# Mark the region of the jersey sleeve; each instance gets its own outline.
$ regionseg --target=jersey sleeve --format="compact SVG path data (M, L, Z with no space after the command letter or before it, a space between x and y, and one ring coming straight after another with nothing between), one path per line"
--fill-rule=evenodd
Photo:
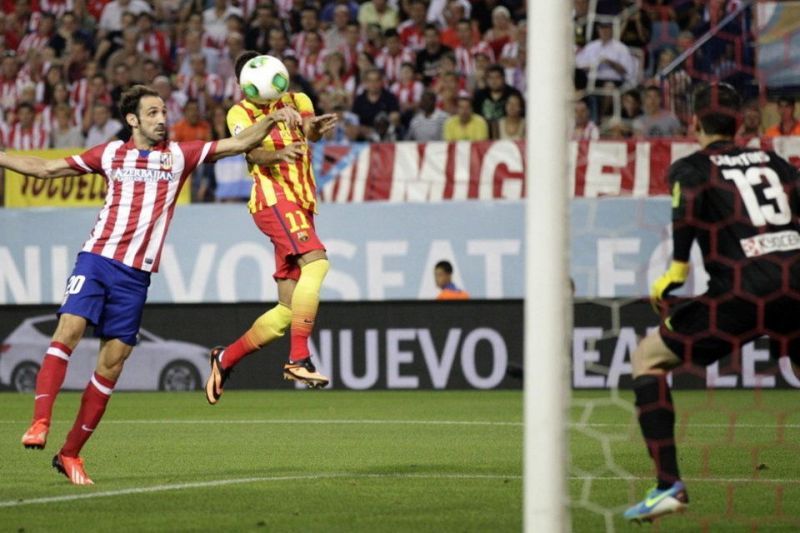
M253 122L246 111L242 106L238 104L231 107L228 111L226 119L228 128L231 135L235 136L248 127L253 124Z
M208 142L204 141L189 141L177 143L184 155L184 169L182 173L182 177L186 177L190 174L209 157L215 153L217 141L212 141Z
M310 99L306 94L301 92L302 93L294 93L293 98L295 105L298 111L302 118L311 117L315 116L315 111L312 103Z
M673 258L677 261L688 262L692 243L695 236L695 227L692 222L700 211L702 204L702 196L700 188L696 187L697 181L697 170L684 159L676 161L670 168L668 176L672 200L672 212Z
M102 162L102 155L107 144L102 144L91 148L79 155L70 156L64 159L68 165L74 169L83 173L103 173Z

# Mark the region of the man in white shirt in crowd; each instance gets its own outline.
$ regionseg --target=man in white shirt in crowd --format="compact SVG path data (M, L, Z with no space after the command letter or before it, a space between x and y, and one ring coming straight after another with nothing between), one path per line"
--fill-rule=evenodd
M101 103L95 103L92 113L92 122L87 132L86 137L85 146L90 147L105 143L114 138L120 131L123 127L122 123L115 119L111 118L111 111L108 105Z
M626 80L635 77L634 69L635 61L628 47L620 41L613 38L613 31L610 23L603 22L598 24L598 34L599 38L590 42L579 51L576 57L576 67L580 69L589 70L596 67L596 77L597 85L602 87L607 81L617 86L622 85Z

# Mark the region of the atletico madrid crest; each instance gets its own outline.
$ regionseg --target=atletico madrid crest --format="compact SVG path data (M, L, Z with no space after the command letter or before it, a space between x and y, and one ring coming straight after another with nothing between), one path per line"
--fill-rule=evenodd
M172 153L168 152L162 152L161 155L161 167L166 170L168 170L172 168Z

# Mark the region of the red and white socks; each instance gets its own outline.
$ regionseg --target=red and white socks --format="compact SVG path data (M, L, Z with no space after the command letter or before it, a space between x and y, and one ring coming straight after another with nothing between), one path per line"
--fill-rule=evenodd
M83 446L93 433L102 418L116 382L99 375L96 371L92 377L83 394L79 411L74 424L60 453L68 457L78 457Z
M53 405L64 381L70 356L73 350L61 342L52 341L47 350L37 377L35 390L34 421L44 419L48 425L52 417Z

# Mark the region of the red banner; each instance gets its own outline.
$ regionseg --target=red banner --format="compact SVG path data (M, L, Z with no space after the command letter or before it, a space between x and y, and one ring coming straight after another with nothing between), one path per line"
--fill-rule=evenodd
M372 201L419 202L462 200L522 199L525 195L525 150L523 141L448 142L375 144L346 146L325 146L322 166L316 168L322 201L343 203ZM672 162L697 150L699 146L693 141L675 140L623 141L583 141L570 143L568 166L563 176L533 176L533 185L539 179L570 179L570 190L574 197L616 196L648 196L668 194L667 169ZM774 150L800 168L800 137L782 137L771 141L755 139L750 146Z

